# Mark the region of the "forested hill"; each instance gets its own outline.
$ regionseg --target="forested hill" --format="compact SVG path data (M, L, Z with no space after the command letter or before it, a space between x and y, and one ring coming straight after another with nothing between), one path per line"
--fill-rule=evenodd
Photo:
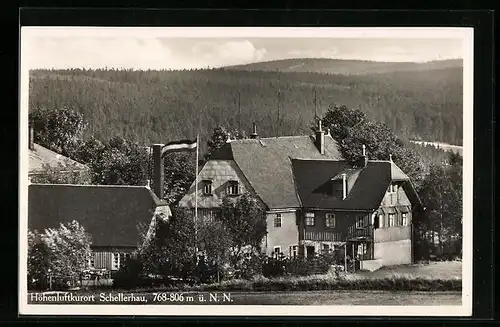
M445 68L425 71L401 72L353 76L298 72L284 72L278 75L274 72L220 69L175 71L89 70L35 70L31 72L30 85L30 107L61 108L66 106L82 112L89 125L86 132L104 140L117 134L145 144L195 137L198 131L204 144L217 124L236 129L241 121L242 130L250 131L252 122L256 122L260 136L291 135L310 133L309 125L314 115L314 88L317 95L317 111L320 116L332 103L360 109L368 114L370 118L383 121L398 134L406 138L445 142L460 145L462 141L462 68ZM280 91L280 124L277 128L278 87Z
M319 58L295 58L293 59L279 60L254 63L227 67L226 69L253 71L268 71L295 72L309 72L335 74L350 75L383 74L397 72L429 71L438 69L455 68L463 68L463 59L454 59L424 62L420 63L410 62L383 62L352 60L346 60Z

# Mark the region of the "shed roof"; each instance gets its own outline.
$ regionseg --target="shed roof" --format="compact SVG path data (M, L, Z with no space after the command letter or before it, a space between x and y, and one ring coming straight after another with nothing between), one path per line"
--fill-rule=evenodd
M53 151L40 145L35 143L34 145L34 149L29 149L29 173L35 173L42 170L45 164L55 168L61 165L70 165L73 169L78 170L88 170L87 166L69 158Z
M136 246L141 242L139 230L140 225L145 227L149 226L157 208L166 207L170 211L164 202L159 200L157 196L148 188L144 186L109 186L87 185L39 184L30 184L28 190L28 229L42 231L48 228L56 228L62 223L69 222L75 220L79 222L91 236L93 246L101 246L118 247L122 246L131 247Z

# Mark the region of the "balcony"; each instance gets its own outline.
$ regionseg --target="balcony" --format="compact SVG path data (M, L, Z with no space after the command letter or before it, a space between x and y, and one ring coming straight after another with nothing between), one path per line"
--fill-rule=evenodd
M348 230L348 240L360 240L367 239L372 240L373 238L373 226L368 226L362 227L350 226Z
M335 232L309 231L305 231L304 238L304 240L315 241L334 242L338 242L343 241L343 238L341 233Z

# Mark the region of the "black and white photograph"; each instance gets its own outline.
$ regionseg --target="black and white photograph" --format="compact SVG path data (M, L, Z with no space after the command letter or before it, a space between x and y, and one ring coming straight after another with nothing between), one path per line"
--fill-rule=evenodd
M19 301L20 313L41 315L232 316L244 315L353 316L470 316L472 312L472 218L473 32L472 28L222 27L29 27L21 28L20 155Z

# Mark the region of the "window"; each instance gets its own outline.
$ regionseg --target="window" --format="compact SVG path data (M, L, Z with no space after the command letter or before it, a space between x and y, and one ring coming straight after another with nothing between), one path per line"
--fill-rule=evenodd
M381 214L379 216L379 228L383 228L384 226L384 216L385 215Z
M324 253L328 253L330 252L330 248L329 244L323 244L323 251Z
M206 181L203 181L203 194L206 195L212 195L212 181L208 180L204 180Z
M389 193L396 193L397 191L397 185L395 183L391 183L389 189Z
M112 256L112 270L119 270L120 264L120 258L119 253L113 253Z
M315 217L314 213L308 212L309 213L305 213L305 222L306 226L314 226L315 224Z
M239 185L237 181L230 181L228 186L227 189L227 194L230 195L238 195L239 193Z
M364 216L357 216L356 219L356 228L363 228L364 224Z
M281 255L281 247L279 246L275 246L273 252L274 259L275 257L276 259L280 257Z
M278 227L277 228L282 226L282 217L281 213L278 213L274 219L274 227Z
M200 219L200 217L203 221L207 221L209 222L213 220L216 213L214 210L215 209L205 208L198 208L197 212L198 214L198 219Z
M358 248L357 251L358 255L366 255L367 253L367 251L368 245L363 243L359 243L361 244L358 244Z
M402 213L402 224L400 225L405 226L409 225L408 224L408 220L407 213Z
M95 266L95 257L94 253L91 253L89 258L88 261L88 265L90 268L94 268Z
M126 264L124 263L129 259L130 255L129 253L125 253L123 252L119 254L119 259L120 265L118 266L124 265L122 264Z
M390 213L389 216L389 227L391 227L395 226L395 215L394 213Z
M335 228L336 223L335 218L335 214L333 213L327 213L325 219L325 226L328 228Z
M292 245L294 246L290 246L290 255L292 258L296 258L298 253L298 246L296 245Z

